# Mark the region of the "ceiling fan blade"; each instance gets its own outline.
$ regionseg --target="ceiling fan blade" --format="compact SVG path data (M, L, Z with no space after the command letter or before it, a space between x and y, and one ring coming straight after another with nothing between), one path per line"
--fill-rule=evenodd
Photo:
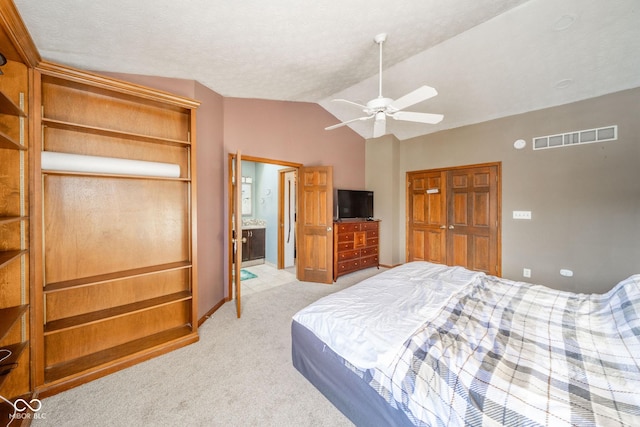
M353 122L367 120L372 118L376 115L373 114L371 115L357 118L342 122L325 128L325 130L332 130L346 125Z
M390 107L396 110L400 110L418 103L433 97L439 93L434 88L425 85L407 94L392 102L389 107Z
M360 109L365 109L368 108L364 105L354 102L344 99L332 99L332 102L341 102L350 104L362 108Z
M373 137L376 138L382 136L386 133L386 120L384 119L379 119L377 117L374 123Z
M390 115L390 116L397 120L417 122L431 124L436 124L443 120L444 115L439 114L412 112L399 111Z

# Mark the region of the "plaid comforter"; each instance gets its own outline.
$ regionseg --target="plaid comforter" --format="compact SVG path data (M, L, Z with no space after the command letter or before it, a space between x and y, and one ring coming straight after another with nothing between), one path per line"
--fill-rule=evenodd
M619 284L606 294L596 295L575 294L483 275L446 305L407 341L389 367L364 370L353 368L393 406L403 410L416 425L439 426L491 426L498 425L521 426L640 426L640 275L633 276Z

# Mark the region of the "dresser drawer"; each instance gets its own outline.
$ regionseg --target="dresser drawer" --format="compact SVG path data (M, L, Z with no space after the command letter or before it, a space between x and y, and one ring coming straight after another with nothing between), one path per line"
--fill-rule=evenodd
M347 260L349 261L338 262L338 273L341 274L348 272L357 270L361 268L360 265L360 260Z
M376 246L374 247L370 247L364 248L360 250L360 255L361 257L365 257L369 256L378 255L378 247Z
M365 257L360 259L360 266L361 268L377 266L376 267L379 265L377 254L373 256Z
M373 221L371 222L365 222L360 224L360 229L364 231L375 230L377 231L378 229L378 222Z
M380 236L377 228L374 230L370 230L366 231L367 238L372 238Z
M353 250L354 246L353 247L353 242L338 242L340 243L336 243L337 251L337 252L341 252L351 250Z
M361 224L359 223L338 223L338 224L334 226L338 228L337 229L338 233L347 233L361 230Z
M354 241L354 232L349 232L351 233L341 233L337 234L337 242L339 243L346 242L353 243Z
M379 243L379 239L376 237L374 238L367 239L367 247L375 246L377 247Z
M352 250L348 251L338 252L338 262L351 259L358 258L362 255L360 250Z

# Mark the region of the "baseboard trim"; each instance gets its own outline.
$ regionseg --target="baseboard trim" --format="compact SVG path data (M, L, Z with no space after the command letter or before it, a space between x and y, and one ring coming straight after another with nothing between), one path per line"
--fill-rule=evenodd
M224 298L221 300L210 309L204 316L199 319L198 323L198 327L199 327L216 311L228 300Z

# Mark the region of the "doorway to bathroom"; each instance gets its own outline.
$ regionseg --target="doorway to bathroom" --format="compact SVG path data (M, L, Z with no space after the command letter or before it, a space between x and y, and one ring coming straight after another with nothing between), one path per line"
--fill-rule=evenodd
M237 244L242 244L241 274L243 294L255 293L296 280L296 213L297 175L299 164L243 155L241 159L241 176L240 181L241 201L240 205L241 217ZM228 297L233 298L234 289L230 273Z

